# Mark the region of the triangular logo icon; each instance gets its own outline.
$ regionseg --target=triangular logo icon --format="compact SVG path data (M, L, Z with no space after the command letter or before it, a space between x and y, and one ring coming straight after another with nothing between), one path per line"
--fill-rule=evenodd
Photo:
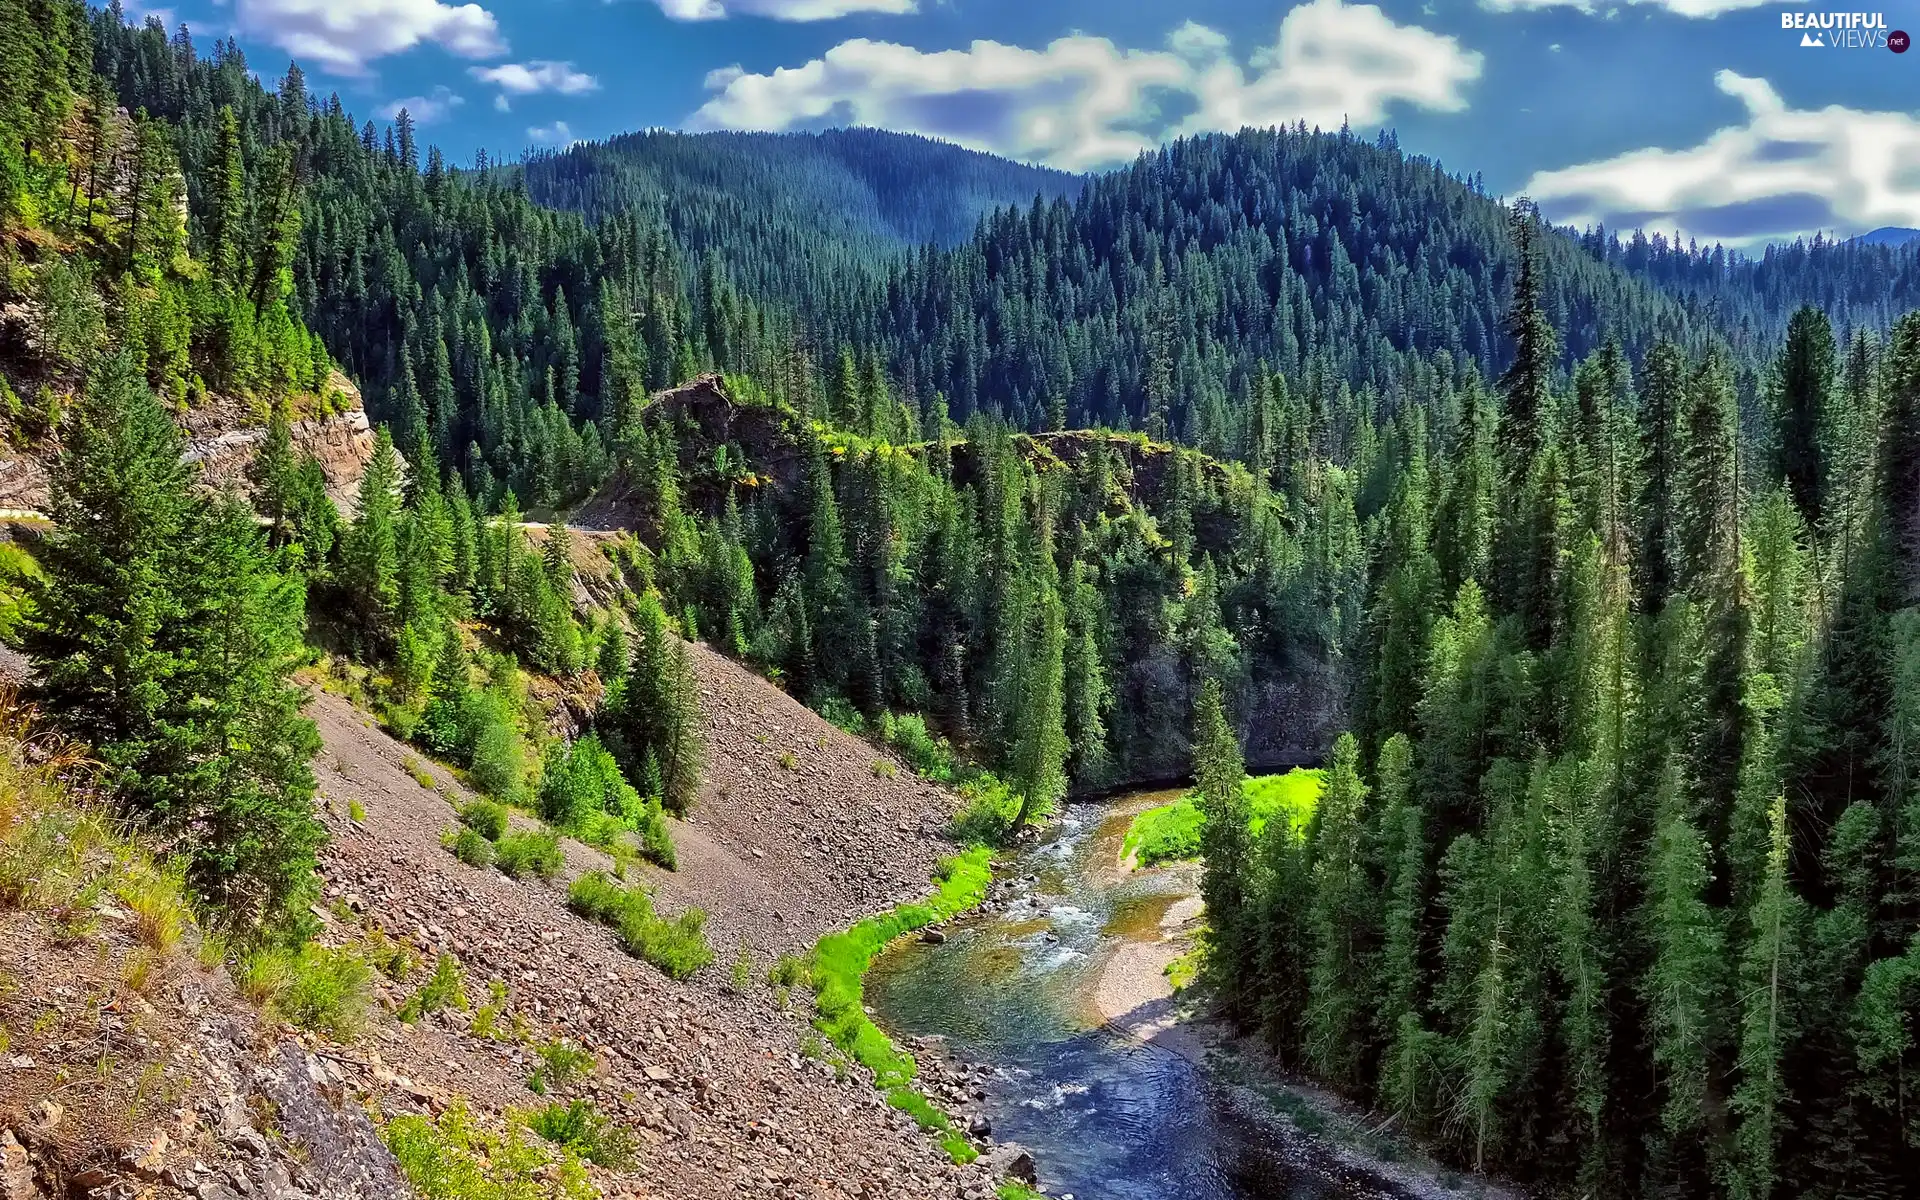
M1808 32L1803 34L1803 38L1800 44L1803 47L1813 47L1824 48L1825 44L1823 39L1823 35Z

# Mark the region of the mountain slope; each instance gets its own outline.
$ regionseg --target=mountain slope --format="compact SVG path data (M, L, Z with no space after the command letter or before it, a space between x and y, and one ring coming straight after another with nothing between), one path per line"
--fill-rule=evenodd
M633 210L659 213L689 251L736 251L742 238L761 242L772 230L842 243L860 256L875 256L928 243L951 247L971 236L980 217L1002 206L1073 195L1084 183L1080 176L1015 162L924 137L864 128L793 134L638 132L530 158L523 167L529 193L539 203L581 212L590 219Z
M745 672L694 646L716 776L676 838L686 849L679 873L648 875L665 912L705 905L719 962L680 983L622 951L615 936L567 909L564 877L611 865L599 852L567 841L568 868L554 885L465 865L440 846L440 833L471 794L442 767L424 764L342 699L319 694L310 708L326 744L316 768L334 836L322 859L330 904L327 940L352 942L374 927L411 946L429 963L444 952L460 962L472 1006L483 1003L490 977L505 985L507 1012L531 1021L532 1046L484 1035L469 1012L450 1010L410 1025L381 1020L368 1043L341 1056L350 1085L390 1117L466 1098L482 1116L546 1102L527 1087L534 1045L561 1037L595 1052L599 1068L576 1088L640 1137L640 1168L599 1178L602 1194L722 1199L750 1193L800 1197L959 1197L991 1186L986 1167L957 1167L853 1070L840 1076L801 1051L812 1035L805 1002L784 1003L763 977L777 955L804 951L821 934L925 891L927 867L943 843L927 831L951 799L905 776L894 782L873 777L871 751ZM869 798L868 810L825 825L819 842L794 836L789 796L811 800L857 792ZM735 987L727 965L743 949L749 956L748 985ZM790 774L776 760L797 747L804 762ZM419 983L385 987L396 1005Z
M1053 417L1069 425L1156 423L1205 448L1227 448L1221 427L1232 422L1263 363L1312 390L1311 403L1333 409L1338 382L1390 392L1411 374L1430 373L1439 352L1490 377L1505 366L1504 321L1517 259L1507 208L1429 160L1404 154L1390 138L1373 143L1343 134L1250 130L1182 140L1092 183L1080 199L1034 212L1003 211L964 246L902 265L866 311L808 313L830 342L873 338L919 398L942 392L957 417L982 407L1006 412L1030 429ZM1570 364L1615 336L1635 355L1660 337L1687 338L1692 325L1677 305L1651 287L1585 255L1569 238L1544 237L1544 302Z

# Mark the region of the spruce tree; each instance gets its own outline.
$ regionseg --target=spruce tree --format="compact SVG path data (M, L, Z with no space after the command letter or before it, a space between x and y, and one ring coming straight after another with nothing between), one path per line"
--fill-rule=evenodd
M249 509L224 497L210 507L192 497L178 431L124 353L103 364L70 421L52 478L55 530L43 544L26 647L38 670L33 692L42 705L94 749L110 789L138 816L172 839L187 863L189 882L232 923L250 930L298 906L313 891L315 854L325 834L313 810L314 782L309 764L319 740L288 677L302 657L303 588L268 549Z
M1375 1000L1370 988L1378 920L1377 904L1368 875L1365 802L1369 790L1359 777L1357 740L1345 733L1335 741L1315 817L1313 840L1312 905L1307 916L1313 946L1306 1051L1317 1074L1348 1090L1359 1087Z
M1202 851L1204 866L1202 890L1214 942L1228 984L1227 1003L1236 1009L1247 1001L1238 988L1232 965L1251 948L1254 924L1249 907L1251 841L1248 804L1244 792L1244 764L1238 740L1227 720L1220 681L1208 679L1201 687L1194 714L1193 759L1197 803L1203 816Z
M375 647L383 645L397 633L397 617L400 600L398 538L400 464L390 434L383 426L377 435L375 451L360 485L355 519L347 531L342 552L342 582L365 633Z

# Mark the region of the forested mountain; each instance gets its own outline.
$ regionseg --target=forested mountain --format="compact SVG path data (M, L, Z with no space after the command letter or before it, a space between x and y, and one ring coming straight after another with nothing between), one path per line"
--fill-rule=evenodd
M519 166L531 196L540 204L580 212L591 221L635 210L661 219L691 256L714 250L732 267L753 263L755 247L787 255L790 285L824 242L869 263L928 243L947 248L972 237L981 217L1003 207L1072 196L1084 186L1084 178L1042 167L1030 166L921 136L859 128L785 134L651 130L529 155Z
M127 558L133 585L200 636L230 593L273 615L261 653L284 660L298 581L384 677L391 725L514 790L533 776L504 709L516 668L491 650L480 687L464 640L471 625L543 673L614 680L593 719L607 746L576 772L556 749L551 778L627 776L635 822L691 796L685 670L670 630L709 639L850 724L864 720L945 771L921 713L987 766L963 833L1001 836L1066 793L1191 753L1205 811L1210 978L1229 1014L1261 1030L1287 1063L1385 1111L1459 1164L1511 1173L1555 1195L1909 1196L1920 1112L1920 760L1920 560L1920 318L1901 315L1906 251L1811 244L1754 261L1562 237L1383 139L1272 130L1182 141L1074 195L999 211L958 246L916 250L876 272L857 239L786 270L778 234L733 262L718 239L693 267L670 213L630 209L589 218L536 204L525 172L454 172L401 121L385 132L307 94L296 70L269 94L230 43L202 60L186 37L96 14L92 64L133 115L112 175L143 180L114 218L78 217L89 139L57 136L72 114L104 115L74 9L0 0L67 57L7 42L5 171L10 282L74 260L118 299L93 336L115 367L71 385L88 403L72 432L60 586ZM266 538L231 510L199 541L153 386L193 396L189 369L276 402L320 364L310 328L391 425L349 528L301 500L284 452L262 472ZM1238 761L1266 682L1312 676L1348 715L1312 825L1248 831ZM649 548L622 563L634 623L575 617L567 533L535 553L518 526L519 503L567 506L618 470ZM103 636L84 621L46 616L34 635L84 727ZM267 321L293 375L242 377L196 335L202 303L218 322ZM648 394L710 368L726 372L723 434L697 442L684 406ZM84 454L139 464L163 503L119 506ZM190 639L159 662L146 694L168 695L172 666L214 687L207 642ZM181 358L158 318L173 288L194 313ZM132 778L187 720L114 760ZM112 591L74 587L45 611L82 613ZM1103 424L1136 431L1022 439L1015 430ZM284 716L278 678L253 681Z
M877 347L911 395L942 394L957 417L985 408L1028 428L1102 424L1177 434L1188 443L1222 451L1241 440L1251 382L1264 368L1279 371L1324 403L1343 385L1395 397L1444 355L1458 368L1497 374L1506 360L1498 329L1515 262L1500 205L1427 160L1402 154L1388 135L1376 142L1301 129L1208 136L1178 142L1094 182L1077 198L997 213L971 242L950 251L927 250L898 266L883 292L805 312L810 329L828 342ZM1551 237L1542 248L1554 274L1543 302L1567 336L1569 361L1613 336L1636 355L1659 336L1686 337L1690 324L1666 296L1580 254L1574 243Z
M1912 243L1913 231L1889 229L1843 241L1819 236L1767 248L1756 256L1728 252L1722 247L1683 246L1664 235L1638 232L1623 240L1598 228L1581 232L1568 231L1592 257L1642 279L1676 298L1700 326L1708 327L1744 356L1772 354L1784 340L1789 322L1800 306L1810 304L1825 310L1844 338L1853 331L1884 332L1897 318L1920 304L1920 246Z

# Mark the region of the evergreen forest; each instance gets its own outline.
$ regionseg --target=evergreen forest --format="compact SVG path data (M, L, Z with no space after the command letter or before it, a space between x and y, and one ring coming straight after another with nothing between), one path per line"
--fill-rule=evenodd
M115 795L181 852L191 887L243 931L299 922L321 838L310 763L318 742L289 677L319 641L380 674L386 726L562 829L630 828L671 866L664 819L693 805L703 768L686 638L714 646L966 795L960 837L1007 843L1072 796L1190 772L1205 816L1206 986L1284 1064L1390 1119L1451 1163L1559 1196L1895 1197L1920 1184L1920 318L1913 248L1811 241L1749 258L1652 234L1563 230L1382 136L1285 128L1188 138L1087 180L871 130L809 136L639 134L512 163L449 164L407 117L362 124L290 66L269 90L236 46L68 0L0 0L0 393L9 438L51 461L53 505L20 635L44 710L94 749ZM269 427L248 496L205 501L180 458L182 413L242 403ZM288 428L337 407L343 377L359 387L381 432L358 502L340 513ZM1242 776L1312 745L1326 778L1314 819L1249 833ZM595 683L589 734L545 748L523 714L527 675ZM624 528L617 604L579 604L575 537Z

